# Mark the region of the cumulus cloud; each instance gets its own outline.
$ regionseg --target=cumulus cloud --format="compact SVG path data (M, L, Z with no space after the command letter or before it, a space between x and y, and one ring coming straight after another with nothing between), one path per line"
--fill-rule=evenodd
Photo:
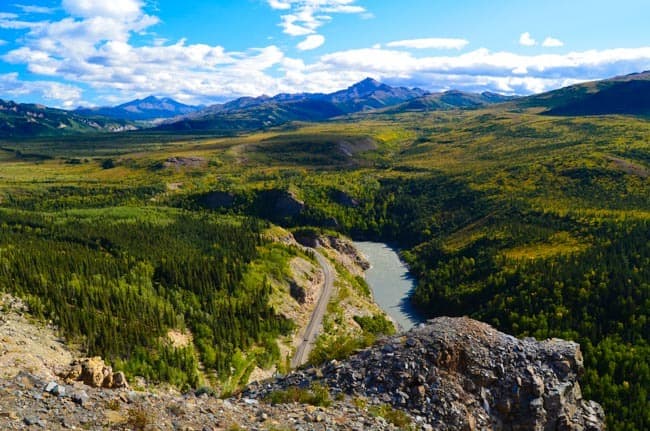
M13 97L21 97L25 96L38 97L52 101L60 107L70 108L75 106L81 98L82 90L78 87L57 82L51 81L21 81L17 73L10 73L6 74L0 74L0 93Z
M139 0L62 0L62 5L65 11L74 16L86 18L97 17L110 17L120 19L131 19L142 14L143 3Z
M366 8L354 4L357 0L267 0L268 5L273 9L289 11L291 12L282 16L280 25L283 29L283 32L291 36L304 36L315 34L318 28L329 22L332 18L330 14L363 14L367 13Z
M291 2L280 0L268 0L268 4L272 9L285 10L291 9Z
M268 69L280 64L284 58L284 53L274 45L261 48L254 48L241 52L227 52L223 47L204 44L188 44L184 39L171 43L156 37L143 46L135 46L131 40L133 36L147 30L158 22L158 18L145 13L144 4L138 0L63 0L63 6L68 15L53 21L21 21L18 16L6 14L0 18L0 27L29 30L21 39L22 46L11 50L2 56L3 61L14 64L26 65L30 73L87 85L91 87L101 96L116 95L123 100L153 94L168 95L185 101L206 103L212 100L257 94L263 89L267 91L281 90L280 84L266 73ZM49 91L50 96L57 94L63 98L61 104L67 104L70 97L62 92Z
M467 40L455 38L423 38L419 39L415 39L395 41L388 43L387 46L393 48L431 49L455 49L460 50L470 43Z
M15 14L0 13L0 28L21 30L17 48L13 47L0 58L6 62L26 67L32 75L30 81L21 81L16 74L0 75L0 93L15 97L43 98L58 106L74 106L83 99L82 87L92 89L95 104L116 103L151 94L173 97L187 103L212 103L237 97L284 92L328 92L338 90L369 76L397 85L417 86L434 91L455 88L468 91L493 91L518 94L539 92L579 82L650 69L650 47L586 51L561 54L526 55L485 49L439 55L417 49L462 49L468 44L464 39L418 39L395 41L385 45L376 44L369 48L331 52L310 61L290 57L277 46L272 45L233 52L222 46L188 42L183 39L171 42L156 35L134 38L158 23L158 18L147 13L147 4L137 0L114 0L110 3L90 0L65 0L65 15L56 19L28 20ZM297 49L308 50L322 46L325 39L317 30L335 12L356 13L358 7L353 0L267 0L270 7L285 11L301 40Z
M556 38L550 37L548 37L543 41L542 46L545 47L563 47L564 43L560 40Z
M594 50L570 53L563 55L522 55L506 52L492 52L486 49L478 49L458 56L417 56L411 53L393 49L363 49L343 51L322 56L318 64L309 68L313 70L323 70L332 72L344 70L355 76L372 75L401 82L411 82L429 89L441 87L441 82L454 83L453 88L478 87L483 84L483 89L521 94L543 91L577 82L630 73L650 68L650 47L628 49Z
M522 33L519 40L519 44L523 46L533 46L537 45L537 41L533 38L529 32L524 32L526 33Z
M316 34L314 35L310 35L306 37L303 41L297 44L297 48L302 51L312 50L317 48L321 46L325 43L325 37L321 35Z

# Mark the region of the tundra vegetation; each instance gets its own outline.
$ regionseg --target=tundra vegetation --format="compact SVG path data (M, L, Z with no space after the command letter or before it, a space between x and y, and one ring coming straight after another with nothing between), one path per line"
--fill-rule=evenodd
M26 298L35 314L58 324L65 335L91 353L107 357L119 370L193 388L208 376L217 381L283 360L275 342L294 328L269 305L273 279L281 275L289 258L301 251L272 243L264 233L273 223L295 229L336 230L351 237L396 242L418 282L412 301L427 315L470 315L517 336L561 337L581 343L587 369L582 379L585 397L603 403L611 431L630 431L650 428L650 146L650 123L644 118L618 116L560 117L539 114L534 110L497 107L466 111L366 115L322 124L295 123L254 133L220 137L142 132L1 142L0 157L0 288ZM192 342L181 348L164 338L171 329L192 333ZM370 333L389 331L383 321L360 317L356 321ZM277 203L279 195L301 202L290 211Z

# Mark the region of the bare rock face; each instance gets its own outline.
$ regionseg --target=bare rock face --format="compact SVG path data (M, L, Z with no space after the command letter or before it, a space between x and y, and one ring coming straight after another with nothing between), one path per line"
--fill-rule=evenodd
M500 430L531 431L600 431L605 428L603 410L597 403L583 399L578 379L583 370L583 360L578 344L557 339L539 342L533 339L520 340L497 331L488 325L466 318L437 318L400 336L389 338L369 349L363 351L343 362L334 361L320 368L296 372L284 378L249 389L248 395L255 397L274 390L291 386L306 386L317 380L330 387L331 392L367 397L372 404L389 403L425 420L434 429L444 431Z
M70 382L80 381L89 386L96 388L124 388L128 387L125 375L121 372L113 373L112 368L106 365L100 357L92 357L73 361L68 371L61 376Z
M352 262L364 270L364 271L370 268L370 264L366 258L359 252L352 242L343 238L332 236L321 236L319 239L320 243L335 250L343 255L348 256Z

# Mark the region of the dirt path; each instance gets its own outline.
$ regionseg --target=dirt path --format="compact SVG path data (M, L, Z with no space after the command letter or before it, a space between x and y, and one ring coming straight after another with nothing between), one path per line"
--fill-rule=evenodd
M334 288L335 273L330 264L324 256L314 249L310 249L314 254L315 257L322 269L324 274L324 286L308 325L305 330L301 344L299 345L291 362L291 367L295 368L305 363L313 346L317 334L321 324Z

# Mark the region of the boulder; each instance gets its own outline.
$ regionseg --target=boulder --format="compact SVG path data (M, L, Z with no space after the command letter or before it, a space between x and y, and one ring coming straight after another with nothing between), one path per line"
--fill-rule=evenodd
M128 387L125 375L121 372L113 373L112 368L106 365L100 356L99 357L86 358L75 360L70 366L69 370L61 375L69 382L80 381L89 386L97 388L123 388Z

